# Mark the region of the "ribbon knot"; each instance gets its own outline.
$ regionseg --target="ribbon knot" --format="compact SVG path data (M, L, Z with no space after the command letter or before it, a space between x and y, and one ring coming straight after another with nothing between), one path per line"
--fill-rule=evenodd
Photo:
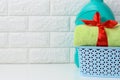
M102 25L98 23L97 26L102 27Z
M111 28L111 29L116 27L114 26L118 24L118 22L113 20L109 20L105 22L102 23L101 20L100 13L98 12L96 12L95 16L94 14L94 19L92 20L82 20L85 24L91 26L91 27L94 26L98 27L99 31L98 35L97 46L108 46L108 40L107 35L105 29L106 28Z

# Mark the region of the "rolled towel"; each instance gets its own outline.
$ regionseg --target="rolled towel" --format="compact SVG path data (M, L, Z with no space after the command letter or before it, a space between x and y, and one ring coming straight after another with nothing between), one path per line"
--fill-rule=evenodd
M76 27L74 34L74 44L76 47L79 46L96 46L98 38L98 27L93 26L95 27L91 27L87 25L80 25ZM105 28L105 30L107 34L108 42L108 46L118 46L119 48L120 44L120 24L116 25L117 26L113 29L107 28Z

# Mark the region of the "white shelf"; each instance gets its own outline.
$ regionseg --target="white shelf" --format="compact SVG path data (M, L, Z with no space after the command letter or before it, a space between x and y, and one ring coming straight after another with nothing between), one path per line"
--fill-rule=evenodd
M0 66L0 80L120 80L120 77L119 79L117 78L118 79L114 78L95 78L85 77L81 77L79 74L79 72L73 64L3 64L1 65Z

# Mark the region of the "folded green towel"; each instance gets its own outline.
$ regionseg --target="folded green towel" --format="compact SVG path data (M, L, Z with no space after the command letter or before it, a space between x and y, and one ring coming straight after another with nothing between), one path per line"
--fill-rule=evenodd
M74 45L77 46L96 46L98 37L98 27L95 26L91 27L87 25L80 25L76 27L74 34ZM120 24L118 24L115 28L111 29L109 28L105 28L107 34L108 42L108 46L120 46Z

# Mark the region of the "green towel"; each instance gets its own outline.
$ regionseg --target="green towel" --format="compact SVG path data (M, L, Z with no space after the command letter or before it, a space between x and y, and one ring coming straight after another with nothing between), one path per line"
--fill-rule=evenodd
M93 27L86 25L80 25L76 27L74 34L74 44L76 47L79 46L96 46L98 37L98 27L94 26ZM107 34L108 42L108 46L116 46L116 47L120 46L120 24L118 24L115 28L111 29L109 28L105 28Z

